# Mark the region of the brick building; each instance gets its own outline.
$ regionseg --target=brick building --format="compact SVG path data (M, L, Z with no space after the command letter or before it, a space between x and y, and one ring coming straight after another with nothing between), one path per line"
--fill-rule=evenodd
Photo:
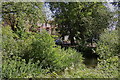
M40 33L42 30L46 30L49 34L55 35L56 34L56 30L57 26L56 25L52 25L43 23L36 25L39 26L37 29Z

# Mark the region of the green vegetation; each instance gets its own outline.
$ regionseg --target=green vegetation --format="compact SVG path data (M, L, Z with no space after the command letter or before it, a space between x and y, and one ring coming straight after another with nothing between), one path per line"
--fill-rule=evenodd
M58 71L63 70L67 67L71 66L73 64L82 63L83 59L81 54L72 49L68 49L66 50L62 49L58 46L55 45L54 40L49 34L44 31L40 33L42 34L31 32L32 33L27 33L23 35L25 37L19 38L15 33L11 33L14 32L10 29L9 25L8 27L2 28L3 34L3 45L2 43L3 49L3 77L22 77L23 74L23 77L27 77L27 74L31 75L33 77L35 76L30 73L36 74L38 74L34 71L38 71L40 74L42 69L48 69L48 72ZM21 73L21 68L24 71L22 72ZM28 71L29 68L31 72ZM8 66L9 64L9 68L7 68ZM18 72L18 74L15 73ZM29 34L29 38L28 36ZM35 70L34 69L35 66ZM20 73L19 71L20 69Z
M82 3L49 3L49 6L52 12L55 12L54 19L56 20L52 21L60 27L58 29L59 35L51 35L45 30L40 31L42 32L37 31L38 26L37 25L38 21L39 22L43 23L46 18L44 13L42 13L42 8L44 3L20 3L7 2L2 4L3 10L3 14L2 39L2 78L120 78L119 73L118 75L119 67L118 63L119 58L120 46L119 40L120 42L119 33L119 26L117 26L115 30L110 31L107 29L111 18L109 14L110 13L105 6L101 3L88 3L90 2ZM97 66L88 68L83 62L85 58L84 58L83 54L87 53L86 56L88 56L88 54L97 55L98 62ZM69 39L72 45L68 46L67 50L65 48L55 44L55 40L54 38L64 37L65 35L69 35ZM96 43L90 40L93 40L93 38L97 39ZM92 44L96 44L96 46L94 47L90 46L89 43L92 45ZM74 36L76 39L76 43L75 48L74 46L74 42L75 44ZM68 47L73 46L74 48L70 48ZM94 14L95 16L92 15Z
M104 3L99 2L99 3L90 2L84 3L86 2L73 2L75 3L71 2L67 3L68 2L64 3L66 2L57 3L53 2L54 3L49 3L50 9L53 13L54 15L55 21L59 26L58 28L62 38L64 38L64 36L69 35L69 38L71 42L71 44L74 44L75 42L74 37L78 40L84 42L88 39L92 38L95 37L93 38L98 38L99 34L104 31L102 30L106 28L107 28L109 24L109 22L108 22L111 18L110 19L111 15L110 13L107 9L103 4Z
M36 27L37 27L37 23L44 22L45 15L44 15L42 11L43 3L31 2L16 2L18 3L10 2L3 2L2 5L2 13L3 23L8 24L9 24L9 25L14 32L15 32L21 36L22 32L31 30L35 30L31 28Z
M85 68L87 67L82 63L83 59L81 53L79 53L72 49L68 49L66 50L62 49L58 46L55 45L53 40L51 36L45 32L41 33L42 34L34 33L29 33L29 37L27 37L23 39L18 38L17 35L10 30L10 27L4 27L6 28L2 28L3 34L3 56L2 73L2 77L5 78L20 78L24 77L28 78L32 77L36 77L40 78L45 77L58 77L63 78L61 77L82 78L114 78L118 77L118 52L117 52L119 47L117 47L118 45L118 35L116 35L117 31L109 32L108 31L101 35L101 40L98 45L97 52L100 56L100 61L96 68L94 69ZM115 40L113 44L106 44L111 42L111 40ZM110 36L108 37L102 38L104 37L102 36ZM19 40L16 40L16 36L17 38ZM109 47L113 47L114 48L109 48ZM103 40L104 42L104 43L102 42Z

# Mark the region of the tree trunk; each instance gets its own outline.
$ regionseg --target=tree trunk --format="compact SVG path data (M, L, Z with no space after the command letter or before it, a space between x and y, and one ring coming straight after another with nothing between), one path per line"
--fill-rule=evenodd
M62 37L62 40L64 40L64 35L60 36Z
M71 41L71 45L74 45L74 38L72 36Z
M91 48L93 45L93 38L91 38Z
M14 25L11 25L11 28L14 32L15 30Z
M70 35L70 39L69 37L71 44L72 45L74 45L74 36Z

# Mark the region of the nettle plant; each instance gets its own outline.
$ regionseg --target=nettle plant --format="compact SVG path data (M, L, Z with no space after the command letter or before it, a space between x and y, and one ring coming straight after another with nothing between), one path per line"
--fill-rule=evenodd
M119 29L111 31L105 30L105 31L102 35L101 33L100 40L98 43L96 51L98 55L99 53L100 59L99 58L100 63L98 64L98 68L101 70L99 71L104 71L105 74L106 72L106 76L109 77L118 77L118 62L119 58L118 60L119 53L119 49L120 45L119 43L120 39L118 33L119 35Z
M54 39L45 31L44 31L40 33L35 33L34 38L31 40L33 40L30 46L31 46L31 50L30 50L27 52L25 52L24 57L24 58L33 59L33 62L35 62L39 61L41 66L46 69L47 68L51 68L51 70L57 70L66 69L64 68L73 64L70 63L76 63L74 62L82 61L82 55L74 50L72 49L65 50L60 48L62 47L55 45Z
M76 52L76 50L71 49L69 49L65 50L60 48L62 47L55 45L54 39L45 31L44 31L40 33L31 32L27 33L29 32L24 32L24 34L22 34L22 37L18 37L10 28L11 27L5 27L1 30L3 30L3 45L2 43L4 51L3 52L3 61L9 61L5 59L7 58L6 57L10 58L10 60L13 60L13 56L16 56L21 58L24 59L26 64L30 63L29 62L30 59L32 63L37 63L35 62L39 63L36 65L41 66L42 69L50 69L51 71L55 71L62 70L69 66L78 62L82 62L82 58L83 60L81 53Z
M119 33L118 30L111 31L105 30L105 31L102 35L101 33L100 40L98 43L97 49L97 53L103 58L108 58L114 56L118 56L119 46L120 46L119 41L120 41L118 33Z
M9 57L4 58L2 65L2 78L30 78L38 76L41 77L42 75L42 74L46 73L45 70L41 69L41 66L37 66L38 62L34 63L33 64L31 60L30 59L27 65L25 59L21 59L23 58L16 56L11 57L13 58L7 58Z

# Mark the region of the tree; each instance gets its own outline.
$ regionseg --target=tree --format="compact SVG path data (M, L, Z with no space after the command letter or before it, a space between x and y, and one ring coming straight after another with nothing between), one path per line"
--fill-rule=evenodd
M116 2L111 2L112 6L113 4L116 10L115 14L117 14L118 20L119 21L120 20L119 16L120 10L120 1ZM120 23L117 22L117 27L120 27Z
M16 2L18 3L12 2L3 2L2 7L2 17L4 24L6 24L10 25L12 30L16 32L16 31L20 30L18 31L24 31L30 28L31 27L33 27L37 26L38 21L39 22L43 22L45 17L42 11L43 3L39 2L40 3L34 2L26 2L28 3L24 2ZM27 26L29 25L30 27Z
M63 2L59 3L49 3L50 9L53 12L55 20L58 24L59 25L60 33L62 36L63 38L65 35L69 35L69 38L71 42L71 44L74 44L74 36L76 39L80 39L82 41L86 41L88 38L93 37L94 37L100 33L103 29L108 27L110 18L109 12L108 12L106 7L103 4L103 3L86 2L85 2Z

